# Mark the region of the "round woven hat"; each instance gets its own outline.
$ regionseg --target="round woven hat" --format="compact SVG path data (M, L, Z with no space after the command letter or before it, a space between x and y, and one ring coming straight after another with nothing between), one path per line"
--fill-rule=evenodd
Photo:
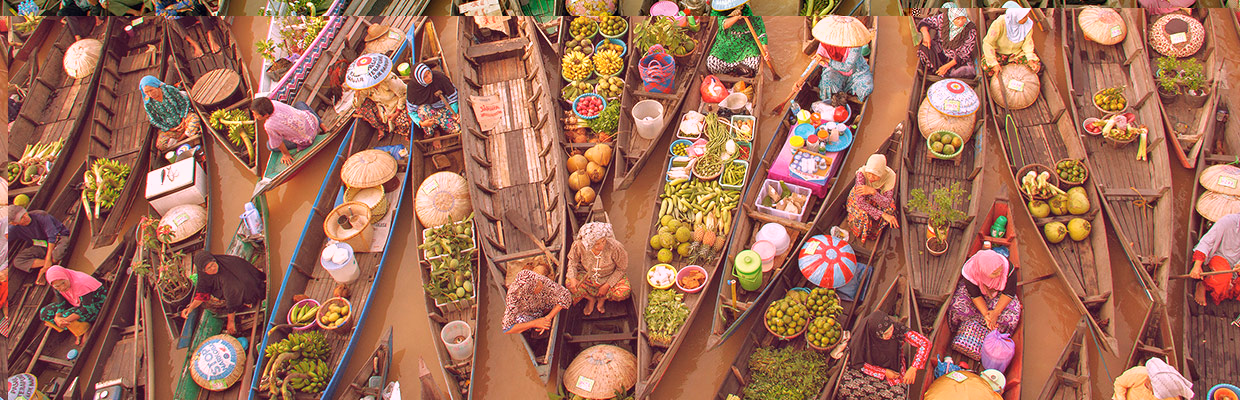
M420 222L426 227L432 227L462 220L472 211L471 199L467 180L459 174L447 171L442 171L427 177L413 194L415 202L415 211Z
M405 39L405 34L399 29L377 24L369 26L364 40L365 44L363 49L363 53L369 53L386 54L398 48Z
M1232 214L1240 212L1240 196L1236 196L1210 191L1206 191L1198 198L1196 206L1196 211L1203 217L1213 222L1216 222L1223 217Z
M198 232L205 228L208 219L206 209L197 204L183 204L172 208L161 218L160 227L168 227L171 231L171 237L168 243L176 243L191 237Z
M587 399L610 399L616 397L616 393L624 393L635 386L637 378L636 373L637 361L635 356L630 352L622 348L612 345L601 344L590 347L578 354L571 362L565 371L563 382L566 388L570 392Z
M751 0L711 0L711 6L714 11L728 11L734 9L743 5L749 2Z
M359 57L352 63L348 67L345 78L345 86L351 89L358 90L366 89L376 85L387 77L392 72L392 60L384 54L368 53Z
M1177 58L1192 56L1200 50L1205 40L1205 33L1203 25L1194 18L1181 14L1166 14L1156 20L1149 30L1149 43L1159 54Z
M202 388L212 391L222 391L227 389L237 382L245 372L245 364L246 356L243 345L233 336L225 334L220 334L207 338L195 351L190 362L190 367L193 380Z
M1113 45L1122 42L1126 36L1126 25L1120 15L1112 8L1089 7L1080 11L1077 19L1078 25L1087 39L1105 45Z
M1013 64L1003 67L990 82L990 99L1002 107L1013 110L1019 110L1033 105L1040 96L1040 78L1028 66L1021 64Z
M96 39L82 39L72 44L65 52L63 60L64 67L67 74L76 79L81 79L91 75L98 64L102 53L102 42Z
M363 203L370 207L372 220L381 220L390 208L382 185L368 188L354 188L350 187L345 190L344 197L345 202L355 201Z
M931 105L938 111L946 115L959 117L972 115L977 111L980 105L979 98L975 91L964 82L958 79L944 79L931 85L926 95Z
M381 185L394 177L397 171L397 161L390 153L375 149L368 149L356 153L350 156L341 168L341 178L346 186L354 188L368 188Z
M815 39L824 44L839 47L859 47L869 43L873 38L873 33L859 19L850 16L828 15L817 22L812 29L812 34Z
M1234 196L1240 196L1240 167L1228 164L1217 164L1209 167L1202 171L1199 182L1206 190Z

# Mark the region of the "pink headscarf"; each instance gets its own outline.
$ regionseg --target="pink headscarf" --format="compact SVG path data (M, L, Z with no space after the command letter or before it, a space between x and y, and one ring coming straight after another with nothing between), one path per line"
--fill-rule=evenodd
M980 250L967 260L962 269L962 275L969 281L979 286L984 293L988 295L993 292L1002 291L1006 288L1007 278L1010 266L1008 259L1001 254L991 250Z
M49 284L54 281L61 280L69 280L69 289L59 292L72 306L77 307L81 305L81 298L102 286L102 283L88 274L67 269L60 266L52 266L47 269L45 276Z

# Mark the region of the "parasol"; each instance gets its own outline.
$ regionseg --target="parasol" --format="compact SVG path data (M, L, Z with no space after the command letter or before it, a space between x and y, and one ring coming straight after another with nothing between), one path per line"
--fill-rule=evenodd
M1080 11L1077 19L1078 25L1087 39L1105 45L1113 45L1122 42L1126 35L1126 26L1121 16L1114 9L1106 8L1090 7Z
M63 60L65 70L67 74L76 79L81 79L91 75L98 64L102 53L102 42L96 39L82 39L72 44L65 52Z
M348 67L345 78L345 86L351 89L358 90L366 89L374 86L385 79L392 70L392 60L384 54L368 53L359 57Z
M812 29L812 34L815 39L824 44L839 47L858 47L868 44L873 38L871 31L858 19L850 16L828 15L817 22Z
M859 269L856 259L855 253L847 241L833 236L820 234L812 237L802 246L798 256L798 264L803 275L811 282L821 287L838 288L845 285L857 275Z
M1181 14L1167 14L1156 20L1149 30L1149 41L1154 50L1161 54L1176 58L1188 57L1197 53L1204 43L1205 33L1203 25L1195 19L1189 16Z
M367 188L381 185L396 176L397 168L396 159L389 153L381 150L373 149L368 149L356 153L350 156L341 168L341 178L345 185L352 188Z
M627 350L613 345L601 344L586 349L576 356L566 368L563 380L564 385L568 391L587 399L612 399L619 393L625 393L635 385L637 379L636 375L637 365L636 357Z

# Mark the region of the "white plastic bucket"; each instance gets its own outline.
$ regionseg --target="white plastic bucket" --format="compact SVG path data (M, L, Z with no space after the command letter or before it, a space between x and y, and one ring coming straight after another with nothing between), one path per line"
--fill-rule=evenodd
M647 99L639 102L634 105L631 112L636 128L638 135L646 139L651 140L656 139L664 128L664 108L662 104L654 100Z
M471 358L474 348L472 334L472 329L467 322L458 320L447 323L442 329L440 337L452 359L459 361Z
M349 244L340 242L330 244L321 252L320 263L336 282L344 284L352 283L359 277L360 273L355 257L353 249Z

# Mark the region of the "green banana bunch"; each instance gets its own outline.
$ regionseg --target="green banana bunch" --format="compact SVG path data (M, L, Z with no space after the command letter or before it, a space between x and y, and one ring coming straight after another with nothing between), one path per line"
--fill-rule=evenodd
M331 378L332 372L328 367L327 363L320 359L307 359L303 358L294 365L286 383L294 389L306 393L318 393L325 389L326 385Z
M303 303L303 304L295 306L289 311L290 318L289 319L292 323L298 326L304 326L315 321L314 319L318 312L320 306L310 303Z
M233 109L229 110L218 110L214 112L209 116L208 121L212 128L216 130L222 130L227 129L229 141L235 146L243 146L246 151L246 155L250 161L255 159L255 126L254 122L246 110L240 109Z
M83 206L87 213L88 218L95 219L100 217L102 210L112 209L125 186L131 170L129 166L107 158L99 158L91 165L90 169L84 172L83 178L85 186L81 195Z

